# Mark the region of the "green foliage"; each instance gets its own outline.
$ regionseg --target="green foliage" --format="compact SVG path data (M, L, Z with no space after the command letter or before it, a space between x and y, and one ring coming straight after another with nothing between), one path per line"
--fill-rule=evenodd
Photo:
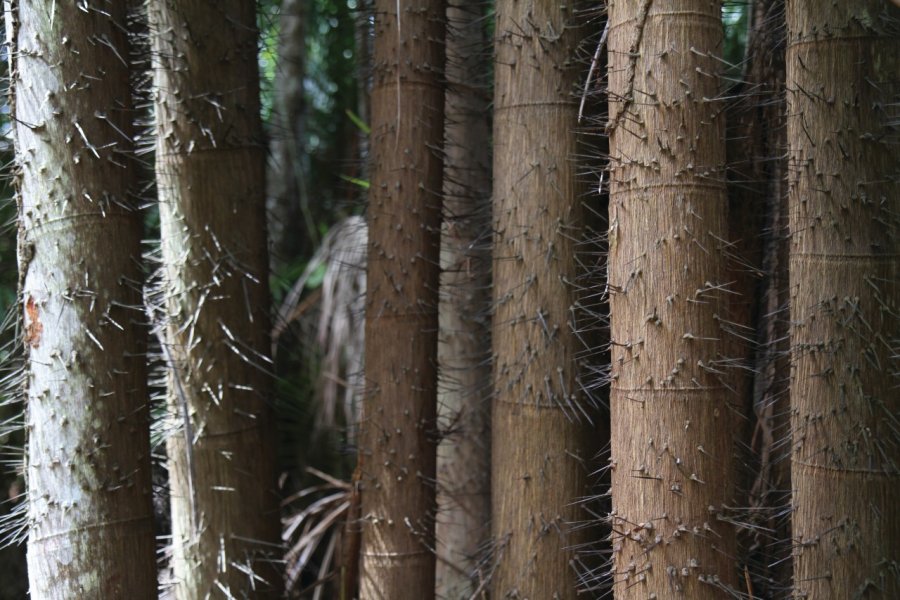
M277 59L279 32L277 14L278 2L262 1L259 6L258 26L260 33L259 66L260 71L261 107L263 121L268 123L271 119L274 102L274 84L277 67Z
M728 64L725 75L730 78L735 79L740 78L747 45L751 4L750 0L727 0L722 7L722 16L724 27L724 39L723 58Z
M307 0L303 8L305 55L303 88L305 97L302 132L303 176L307 208L304 217L311 220L305 225L322 238L340 218L360 210L365 184L362 178L361 140L368 134L365 117L360 115L359 92L361 88L356 46L357 24L360 17L358 0ZM262 78L262 101L264 120L271 122L275 76L278 71L279 0L268 0L261 4L260 28L261 32L260 63ZM281 262L272 278L272 294L277 303L281 300L305 268L317 240L308 239L299 245L303 248L299 256L280 256ZM294 234L303 237L299 223ZM308 233L305 238L316 238Z
M369 181L365 180L344 175L341 175L341 179L348 182L353 184L363 189L368 190L370 186Z
M351 116L358 113L359 74L356 58L356 40L357 0L311 0L307 6L307 55L305 87L308 101L307 132L306 148L310 158L309 188L315 196L309 202L318 208L320 217L330 227L359 196L356 188L347 186L341 175L356 177L359 173L358 140L366 116L356 119Z
M305 156L303 176L315 229L323 237L342 216L360 210L364 184L360 140L369 133L359 105L360 78L356 48L356 26L360 8L356 0L305 0L303 17L305 42L303 136L302 149ZM315 308L311 306L294 320L278 341L275 369L277 376L276 411L279 416L281 463L287 476L285 491L300 489L310 481L304 470L309 465L339 476L348 476L351 461L339 450L346 441L339 432L317 432L316 426L318 411L317 382L322 359L321 352L315 343ZM275 78L278 68L278 21L280 1L270 0L262 3L260 61L263 115L267 122L271 121ZM297 256L286 257L271 279L271 289L276 308L284 301L290 290L305 271L311 256L305 252ZM309 274L304 298L320 289L326 270L323 266ZM294 235L302 235L303 226L299 223L291 225Z

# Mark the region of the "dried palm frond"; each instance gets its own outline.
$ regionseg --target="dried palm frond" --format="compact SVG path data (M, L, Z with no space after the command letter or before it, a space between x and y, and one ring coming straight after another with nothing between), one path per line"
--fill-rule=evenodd
M318 430L333 431L345 427L345 441L352 444L362 386L367 230L363 217L354 216L343 220L333 227L280 307L272 335L274 345L290 327L305 329L313 319L316 323L315 348L303 347L304 355L320 354L316 399ZM283 539L289 548L285 558L286 588L291 595L317 600L337 587L336 576L341 558L339 551L344 524L354 519L352 485L309 466L305 471L318 481L284 500ZM311 336L298 340L302 344L312 345Z
M313 468L308 468L307 472L325 483L309 486L283 501L284 508L299 502L306 507L283 519L283 539L290 547L285 557L285 568L286 588L289 593L297 592L304 573L315 572L316 582L306 587L314 589L313 600L321 598L327 588L323 585L332 577L334 569L334 557L341 533L341 525L345 522L351 506L351 484L337 479ZM314 558L318 558L318 566L313 565ZM325 548L318 554L320 548Z
M272 336L275 346L283 333L315 304L319 307L316 341L323 350L319 386L320 393L319 426L325 428L334 428L340 422L349 425L356 423L357 398L361 390L364 341L364 300L366 288L366 262L367 230L364 217L352 216L341 221L331 229L301 276L291 289L279 310ZM322 276L319 296L302 296L316 275Z

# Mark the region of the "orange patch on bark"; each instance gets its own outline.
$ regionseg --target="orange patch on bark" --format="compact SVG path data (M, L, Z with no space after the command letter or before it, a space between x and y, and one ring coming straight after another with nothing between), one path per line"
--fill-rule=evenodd
M39 318L39 310L37 304L33 298L29 296L26 301L25 308L26 310L25 343L33 348L37 348L40 344L43 328Z

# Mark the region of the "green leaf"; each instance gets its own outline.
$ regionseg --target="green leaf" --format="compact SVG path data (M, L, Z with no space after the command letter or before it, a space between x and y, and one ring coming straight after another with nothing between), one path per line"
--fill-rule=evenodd
M326 272L326 264L321 264L311 273L306 282L306 289L315 289L321 286Z
M346 108L345 112L351 120L364 134L368 135L371 133L371 129L369 125L358 115L351 110Z
M353 177L348 176L341 174L340 177L343 180L349 182L362 188L368 190L370 186L369 181Z

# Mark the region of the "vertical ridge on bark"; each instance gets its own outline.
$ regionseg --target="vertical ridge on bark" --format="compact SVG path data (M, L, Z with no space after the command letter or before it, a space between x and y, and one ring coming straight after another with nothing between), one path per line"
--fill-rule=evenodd
M265 159L261 133L255 2L248 0L151 0L148 5L152 46L157 135L156 160L161 226L163 303L166 316L163 352L168 364L168 402L173 431L167 441L171 494L174 590L176 598L200 598L226 593L237 597L274 595L282 583L271 552L278 553L279 529L273 426L270 415L269 320L265 210Z
M442 161L437 151L443 144L445 3L441 0L376 0L373 62L371 164L368 216L368 249L365 345L366 386L360 435L359 471L361 475L362 535L360 597L364 599L427 598L435 592L434 535L437 425L436 420L438 302Z
M477 561L490 532L490 399L491 377L490 346L490 197L491 191L490 138L489 49L482 0L452 0L447 8L444 191L441 261L442 267L439 319L440 336L438 350L439 376L438 409L442 427L446 432L438 447L438 517L436 525L437 559L437 597L452 599L469 597L475 588Z
M900 136L900 11L886 2L872 0L848 3L787 1L788 44L787 61L792 357L791 396L794 564L794 598L900 598L900 517L896 498L900 477L900 451L897 341L900 337Z
M695 599L732 597L736 581L736 543L733 528L721 518L734 501L733 405L740 401L733 389L727 316L729 290L725 255L728 221L725 181L724 103L719 100L718 55L722 41L720 2L705 0L614 1L609 4L610 188L609 274L612 351L612 515L615 598L679 597Z
M527 3L505 0L496 3L494 108L493 289L494 316L492 330L494 396L492 414L492 531L495 566L491 581L493 598L576 598L578 581L577 547L584 547L584 532L573 525L583 517L576 501L587 495L587 477L593 450L589 417L592 411L576 377L576 355L581 348L573 329L576 276L575 246L581 241L581 188L576 170L577 86L583 82L575 54L587 28L576 25L576 5L540 0Z
M134 163L125 2L99 2L91 12L73 3L12 2L7 14L12 50L13 128L18 174L20 292L24 321L28 510L28 565L31 598L156 598L155 542L152 521L148 400L145 369L146 333L140 307L142 218L134 202L137 168Z

